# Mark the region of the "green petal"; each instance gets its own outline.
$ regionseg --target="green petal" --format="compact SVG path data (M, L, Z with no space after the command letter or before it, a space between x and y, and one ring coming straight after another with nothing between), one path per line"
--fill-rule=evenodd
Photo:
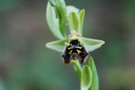
M85 47L87 51L91 52L101 47L105 42L102 40L95 39L87 38L82 37L82 42L84 42Z
M58 39L64 39L64 37L61 32L59 28L59 24L57 19L56 18L55 10L54 9L50 4L50 3L47 4L46 17L48 25L54 36Z
M59 51L57 52L62 52L63 51L65 46L65 42L68 42L68 40L60 40L56 41L50 42L46 44L46 47L51 49L54 50Z
M79 14L74 12L71 12L69 15L68 21L69 23L70 32L72 32L74 29L77 33L81 34L80 31L80 21Z
M92 82L91 89L89 90L99 90L99 81L97 72L96 67L94 61L92 57L90 57L88 61L88 65L89 65L92 71Z
M86 66L83 66L82 70L81 79L81 90L88 90L90 88L92 81L92 73L90 67L88 65L84 65Z
M83 25L84 21L85 11L83 8L79 13L80 19L80 32L82 35L83 31Z

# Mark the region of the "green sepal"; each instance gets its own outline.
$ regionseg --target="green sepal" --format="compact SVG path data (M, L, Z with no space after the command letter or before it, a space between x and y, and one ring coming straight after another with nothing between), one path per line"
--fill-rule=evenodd
M65 39L63 40L59 40L47 43L46 46L46 47L59 52L63 52L65 45L66 41L67 42L69 41Z
M80 18L78 13L73 12L72 11L69 15L68 19L70 31L71 33L74 29L77 33L81 34L80 31Z
M90 57L88 61L88 65L89 65L92 71L92 83L90 89L91 90L99 90L99 81L97 72L96 67L94 61L92 57Z
M79 13L80 19L80 32L82 36L83 30L83 25L84 21L85 11L83 8Z
M51 6L49 2L48 2L47 6L46 15L47 22L50 29L54 36L58 39L64 39L64 37L61 32L59 28L59 24L57 19L56 16L54 8Z
M88 90L90 88L92 81L92 73L90 67L88 65L84 65L86 66L83 66L81 76L81 90Z
M87 38L82 37L82 42L83 42L85 47L88 52L91 52L101 47L105 42L102 40L95 39Z
M70 6L72 5L66 7L67 9L67 17L69 17L69 14L72 12L78 13L79 11L79 9L74 6Z

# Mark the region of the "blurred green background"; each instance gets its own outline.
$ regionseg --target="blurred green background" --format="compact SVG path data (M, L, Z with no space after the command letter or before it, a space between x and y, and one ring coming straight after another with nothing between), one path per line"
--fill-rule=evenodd
M0 90L79 90L80 87L78 78L75 72L72 65L64 65L60 57L60 53L50 50L45 47L45 43L56 40L50 31L48 27L46 22L45 15L47 0L0 0ZM99 76L100 84L100 90L135 90L135 0L84 0L86 1L80 0L65 0L67 5L73 5L81 9L85 8L86 12L84 27L84 36L99 39L105 40L106 44L101 48L91 53L91 54L95 61L97 68Z

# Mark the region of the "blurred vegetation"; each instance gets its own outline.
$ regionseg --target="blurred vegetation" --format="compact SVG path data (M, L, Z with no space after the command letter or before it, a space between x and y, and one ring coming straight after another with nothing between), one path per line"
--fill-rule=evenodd
M60 53L55 52L48 49L44 46L46 42L50 41L55 40L48 27L45 18L45 12L46 8L47 0L0 0L0 90L75 90L79 89L79 82L75 73L72 66L68 65L64 65L60 57ZM135 32L135 9L134 0L99 0L101 1L95 0L88 0L84 1L72 0L65 0L68 5L73 5L77 7L86 9L86 14L84 26L84 36L89 37L95 38L99 38L105 40L106 44L102 48L91 53L95 61L99 75L100 86L100 90L135 90L135 74L134 70L135 66Z

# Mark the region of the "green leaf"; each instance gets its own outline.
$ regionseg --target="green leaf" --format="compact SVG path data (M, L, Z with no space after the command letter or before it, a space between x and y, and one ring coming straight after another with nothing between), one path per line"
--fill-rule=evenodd
M69 15L69 19L68 19L70 31L71 33L74 29L77 33L81 34L80 31L80 21L79 14L75 13L76 12L71 12Z
M83 66L82 70L81 79L81 90L88 90L90 88L92 81L92 73L90 67L88 65L84 65L86 66Z
M84 45L87 51L91 52L101 47L105 42L102 40L95 39L87 38L82 37L82 42L84 42Z
M56 10L58 15L60 27L59 27L63 36L66 37L66 32L65 28L67 20L67 16L66 5L64 0L55 0L56 4Z
M79 11L79 9L73 6L67 6L67 17L69 17L69 14L72 12L78 13Z
M63 24L67 23L66 22L67 16L66 5L64 0L55 0L56 4L56 7L61 15L62 23Z
M49 0L49 2L53 7L57 5L56 4L55 0Z
M88 65L89 65L92 71L92 82L91 89L89 90L99 90L99 81L97 72L96 67L94 61L92 57L90 57L88 61Z
M77 75L81 81L81 69L82 71L81 66L79 60L72 60L71 62L74 66L75 72L76 70Z
M83 30L83 25L84 21L85 11L83 8L79 13L80 19L80 32L82 36Z
M50 42L46 44L46 47L51 49L54 50L59 51L57 52L62 52L63 51L65 46L65 42L68 42L68 40L64 39L66 40L61 40Z
M54 9L50 4L50 3L47 4L46 17L48 25L54 36L58 39L64 39L64 37L61 32L59 28L59 24L57 19L56 18L55 10Z

